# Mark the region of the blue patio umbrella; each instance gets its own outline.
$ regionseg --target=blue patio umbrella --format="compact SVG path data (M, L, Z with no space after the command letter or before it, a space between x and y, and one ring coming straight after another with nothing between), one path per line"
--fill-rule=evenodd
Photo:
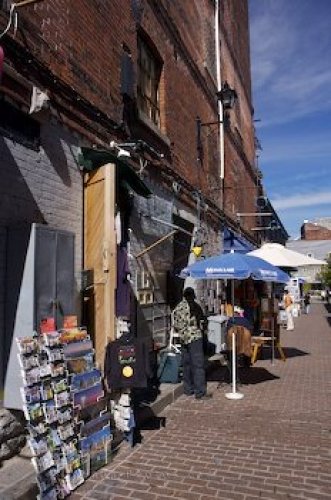
M285 283L289 282L290 278L284 271L260 258L251 255L231 252L233 253L222 254L198 261L191 265L184 268L180 273L180 277L185 278L190 277L194 279L226 279L231 280L232 306L234 306L234 280L242 280L250 278L267 282L272 282ZM230 399L241 399L244 394L236 392L236 377L235 354L235 335L233 332L232 339L232 392L225 395ZM274 332L272 328L272 363L274 359Z
M184 268L180 273L180 277L185 278L190 277L194 279L230 279L243 280L249 278L269 282L287 283L290 278L284 271L262 259L248 254L232 253L216 255L215 256L200 260L191 265Z

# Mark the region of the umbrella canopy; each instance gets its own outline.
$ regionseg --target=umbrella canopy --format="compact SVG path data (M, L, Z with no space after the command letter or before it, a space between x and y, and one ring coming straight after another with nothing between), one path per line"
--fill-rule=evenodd
M315 265L322 265L326 263L324 261L312 258L298 252L293 251L288 249L282 245L277 243L266 243L260 248L256 250L249 252L248 255L255 256L260 258L276 266L280 267L297 268L302 266Z
M257 257L248 254L231 253L227 254L222 254L201 260L191 265L184 268L180 273L180 277L185 278L190 277L196 279L236 279L241 280L249 278L262 281L286 283L291 279L288 275L277 267Z

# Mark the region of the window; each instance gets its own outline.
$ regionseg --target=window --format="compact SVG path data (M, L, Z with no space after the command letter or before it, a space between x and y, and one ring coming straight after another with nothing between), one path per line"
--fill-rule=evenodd
M138 109L142 112L155 124L160 128L160 107L159 90L162 65L160 58L156 56L155 52L141 36L138 39L138 82L137 89Z

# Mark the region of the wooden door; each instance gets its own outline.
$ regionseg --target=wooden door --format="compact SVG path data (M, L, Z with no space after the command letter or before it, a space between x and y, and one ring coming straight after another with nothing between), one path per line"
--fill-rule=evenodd
M116 278L116 244L115 221L115 201L116 165L108 164L91 173L86 174L84 186L85 201L84 206L84 268L92 271L93 279L93 284L85 298L87 305L88 328L93 338L96 351L96 362L101 369L103 365L105 348L109 340L113 340L115 336L115 300Z

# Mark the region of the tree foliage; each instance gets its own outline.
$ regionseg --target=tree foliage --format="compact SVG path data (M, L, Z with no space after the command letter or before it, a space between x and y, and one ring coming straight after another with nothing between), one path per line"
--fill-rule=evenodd
M331 254L329 254L329 256L327 260L327 265L323 266L321 270L320 275L321 281L323 285L331 288Z

